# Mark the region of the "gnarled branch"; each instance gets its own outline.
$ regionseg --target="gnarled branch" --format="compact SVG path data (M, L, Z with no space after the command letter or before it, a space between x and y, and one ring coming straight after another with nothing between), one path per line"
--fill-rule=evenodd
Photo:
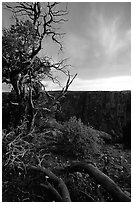
M64 171L68 173L77 172L83 172L88 174L96 181L104 187L107 191L108 192L112 195L115 201L124 202L131 202L131 200L120 188L113 180L106 175L93 165L91 163L79 162L73 162L71 165L61 169Z
M40 184L40 185L48 190L54 197L56 202L62 202L62 198L58 191L49 183L47 185L43 184Z
M58 185L59 188L62 196L62 201L65 202L71 202L71 201L68 189L67 188L67 187L62 179L57 177L55 174L48 169L41 167L38 166L38 167L33 166L29 168L32 170L39 171L40 171L44 173L46 175L57 185Z

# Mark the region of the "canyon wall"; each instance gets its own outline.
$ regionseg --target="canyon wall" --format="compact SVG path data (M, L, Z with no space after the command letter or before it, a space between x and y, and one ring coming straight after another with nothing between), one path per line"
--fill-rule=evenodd
M115 137L119 136L119 138L123 136L123 129L124 127L125 134L131 134L126 132L129 131L129 127L131 126L131 91L116 91L112 92L104 91L68 91L67 95L66 96L61 103L62 107L62 112L56 115L58 121L59 120L64 121L68 120L71 116L76 116L76 117L81 119L85 124L89 124L98 130L104 131L110 134ZM3 93L2 104L3 108L2 117L2 122L3 128L6 128L8 124L12 121L10 107L8 102L10 101L9 96L8 98L8 93ZM58 92L52 92L52 94L58 94ZM127 129L125 128L128 127Z
M91 91L79 92L75 92L71 91L73 92L68 92L64 101L62 101L62 112L63 120L67 120L68 119L72 116L76 116L77 118L81 118L81 120L86 124L90 123L89 124L95 128L106 132L112 135L122 137L123 135L123 128L128 124L131 122L131 92L129 91L115 91L111 92L107 91Z

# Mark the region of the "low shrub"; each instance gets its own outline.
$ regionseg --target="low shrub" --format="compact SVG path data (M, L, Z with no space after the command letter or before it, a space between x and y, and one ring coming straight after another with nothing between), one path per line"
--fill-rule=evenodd
M100 148L103 143L103 141L92 127L84 125L81 120L76 118L77 117L71 117L69 120L69 121L63 123L62 127L62 131L63 135L61 140L60 138L60 150L62 149L63 152L72 156L77 157L83 157L87 155L88 153L95 154L99 153L100 152Z

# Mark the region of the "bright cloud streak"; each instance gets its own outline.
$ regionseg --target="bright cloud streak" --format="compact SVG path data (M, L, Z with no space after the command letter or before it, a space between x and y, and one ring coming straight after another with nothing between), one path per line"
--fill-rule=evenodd
M114 91L131 90L131 85L132 85L131 81L131 77L129 76L122 76L120 77L116 77L99 79L91 80L84 80L80 78L77 77L70 86L69 89L69 91ZM51 91L61 90L62 89L59 85L54 83L50 81L45 81L42 83L46 86L46 90ZM7 87L6 88L4 91L6 91ZM64 85L65 87L65 82Z
M129 47L131 43L130 34L130 29L126 31L123 35L121 33L120 35L119 29L120 19L121 18L117 17L110 22L106 22L106 19L102 19L104 18L102 16L99 21L99 28L98 30L99 40L101 43L101 44L103 47L105 54L109 59L114 60L114 58L118 57L118 55L121 51L126 49L126 47Z
M69 90L74 91L113 91L117 90L118 91L127 90L131 90L131 77L129 76L120 76L118 77L106 78L91 80L84 80L80 78L77 77L73 82L69 88ZM46 89L49 90L61 90L61 87L58 86L58 84L55 84L51 82L47 81L46 81L43 83L47 86Z
M106 78L91 80L83 80L79 78L75 79L75 80L72 85L71 84L70 90L76 90L74 91L78 90L91 91L97 91L95 90L99 91L101 90L108 91L112 91L119 90L117 91L126 90L131 90L131 77L127 76L121 76L123 77L118 77Z
M66 52L69 57L70 55L71 62L74 67L75 65L75 71L81 79L87 79L106 78L124 76L130 76L131 72L131 36L130 17L130 12L129 7L125 7L125 4L105 3L80 3L81 10L85 9L80 18L75 18L75 24L79 23L79 30L78 32L74 30L74 23L73 26L73 32L68 32L65 45L66 47ZM80 29L80 24L82 20L82 29ZM109 12L112 7L112 13ZM129 11L129 15L128 17L126 16Z

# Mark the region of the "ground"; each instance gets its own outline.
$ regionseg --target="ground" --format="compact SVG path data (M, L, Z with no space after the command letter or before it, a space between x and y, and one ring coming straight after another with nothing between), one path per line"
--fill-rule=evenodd
M45 138L41 136L37 141L36 146L36 150L33 145L33 150L28 153L28 147L27 152L24 156L23 164L32 165L40 165L49 169L58 176L62 178L66 184L70 193L71 200L74 202L101 201L114 201L110 194L97 183L87 174L78 172L68 174L59 172L60 167L64 167L69 165L74 160L80 160L75 157L68 155L62 151L57 151L56 143L55 140L51 142L49 136L49 146L45 147ZM25 169L25 171L20 164L20 168L16 167L12 168L11 165L5 165L7 154L5 150L3 152L3 193L2 198L3 202L28 202L26 201L35 202L44 202L53 201L54 199L46 188L39 185L48 182L48 178L41 173L37 174L34 172L30 172ZM82 161L88 162L89 161L111 178L124 192L130 196L131 190L131 151L128 149L124 149L122 144L107 144L103 143L101 147L101 151L98 153L93 153L92 151L80 159ZM17 158L16 163L19 164L19 158Z

